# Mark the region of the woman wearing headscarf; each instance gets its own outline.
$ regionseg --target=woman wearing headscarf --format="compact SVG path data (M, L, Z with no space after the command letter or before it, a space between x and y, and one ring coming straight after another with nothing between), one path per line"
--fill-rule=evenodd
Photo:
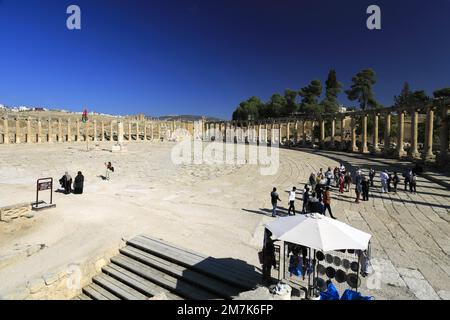
M84 180L84 176L83 176L81 171L78 171L78 173L74 181L74 194L82 194L83 192Z
M62 178L59 181L61 185L61 186L64 190L65 195L66 194L70 194L71 190L72 181L72 177L69 175L67 171L66 171Z

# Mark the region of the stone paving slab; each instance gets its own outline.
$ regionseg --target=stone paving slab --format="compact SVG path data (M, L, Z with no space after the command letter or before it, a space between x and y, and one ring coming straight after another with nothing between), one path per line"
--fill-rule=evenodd
M372 292L379 299L448 299L450 285L450 193L446 181L450 187L450 173L437 173L428 167L425 172L439 178L444 182L438 184L432 179L428 179L426 174L418 177L417 193L414 194L404 190L404 184L400 184L397 193L381 193L379 174L380 170L396 171L401 174L411 163L389 159L383 159L339 152L331 152L319 150L304 150L302 158L309 154L320 155L330 159L334 164L323 165L324 171L329 165L333 168L341 162L353 174L359 167L365 175L372 166L377 171L375 186L371 188L369 202L354 203L355 198L354 185L351 186L351 191L340 194L333 190L333 212L341 220L355 227L372 234L372 262L375 273L379 273L381 289L365 288L368 292ZM312 171L302 174L307 178ZM368 284L372 280L367 280L363 283Z

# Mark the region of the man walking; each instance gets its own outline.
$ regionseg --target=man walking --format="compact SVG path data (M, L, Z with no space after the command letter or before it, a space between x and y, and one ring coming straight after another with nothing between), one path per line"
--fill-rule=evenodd
M362 194L362 179L361 172L359 169L356 173L355 180L355 190L356 196L355 203L359 203L361 192Z
M400 178L398 177L397 172L394 172L393 181L394 190L392 191L397 192L397 186L400 182Z
M366 176L364 176L362 182L362 189L363 201L368 201L369 199L369 191L370 185L369 181Z
M381 192L383 193L387 193L388 191L387 181L389 177L387 171L387 170L384 171L380 173L381 188Z
M409 184L410 186L410 182L412 177L412 172L413 171L409 170L403 175L405 179L404 182L405 188L404 190L406 191L408 187Z
M306 213L307 207L308 209L309 193L309 189L307 183L303 192L303 203L302 212L303 214Z
M271 202L273 207L272 212L272 217L274 217L276 216L277 202L277 201L281 201L277 192L276 193L277 189L274 187L272 192L271 193Z
M326 181L326 185L330 187L331 181L333 177L334 176L332 171L330 166L329 168L328 166L328 169L325 174Z
M350 190L350 186L352 182L352 178L349 171L345 175L344 179L346 190L346 192L349 192Z
M375 171L372 167L369 172L369 176L370 184L371 187L374 187L374 183Z
M323 210L324 215L325 215L327 208L331 218L336 219L333 215L331 209L331 195L330 188L328 185L325 189L324 196L323 195L324 211Z
M293 187L292 191L289 192L289 196L288 200L289 202L288 215L291 215L291 208L293 212L293 215L295 215L295 207L294 205L296 197L296 187Z
M412 193L416 193L416 185L417 177L415 173L413 173L411 177L410 184L410 192Z

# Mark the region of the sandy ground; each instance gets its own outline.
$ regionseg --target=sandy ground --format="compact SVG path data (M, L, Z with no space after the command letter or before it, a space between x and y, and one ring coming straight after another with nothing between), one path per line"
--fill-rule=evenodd
M79 169L85 176L84 195L66 195L54 192L55 209L40 212L32 219L22 219L9 223L0 223L0 255L4 262L0 270L0 295L49 271L100 253L121 239L145 233L205 254L219 257L240 259L259 267L257 255L262 243L263 224L271 220L269 194L273 185L279 189L282 207L287 207L287 192L293 186L302 187L312 171L338 165L337 159L302 151L280 150L280 168L275 175L263 176L256 165L173 165L170 152L175 143L145 142L128 144L128 153L110 153L111 143L100 144L97 150L86 151L85 143L43 145L39 146L25 145L0 146L0 207L34 199L36 178L53 177L56 183L67 169L74 178ZM427 181L422 181L433 195L434 200L420 198L428 195L408 195L408 201L395 202L395 196L378 194L371 201L358 205L351 200L353 193L339 196L335 193L334 213L339 219L374 234L374 257L389 270L390 279L383 279L382 288L369 292L381 299L397 299L446 298L450 290L450 241L448 237L450 225L441 215L449 215L449 191ZM104 162L111 161L116 170L108 182L99 177L105 174ZM19 254L33 245L41 245L42 249L28 257ZM363 166L362 160L356 160L347 154L346 167Z

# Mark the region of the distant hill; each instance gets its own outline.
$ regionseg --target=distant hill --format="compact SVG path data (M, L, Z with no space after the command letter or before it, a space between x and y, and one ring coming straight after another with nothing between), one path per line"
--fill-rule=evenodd
M194 121L201 120L202 118L202 116L194 115L164 115L166 116L154 117L154 118L165 121L180 120L180 119L183 121ZM209 121L225 121L225 120L213 117L204 117Z

